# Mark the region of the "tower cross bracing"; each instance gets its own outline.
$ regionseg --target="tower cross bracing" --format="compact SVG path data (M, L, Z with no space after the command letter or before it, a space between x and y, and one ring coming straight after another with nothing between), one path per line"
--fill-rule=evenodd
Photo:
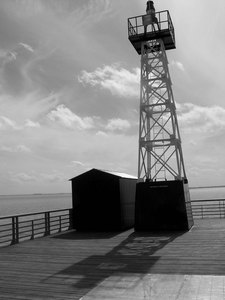
M186 177L181 146L181 142L176 113L176 109L172 89L172 84L168 67L168 62L164 44L162 38L143 42L141 46L141 78L140 101L139 146L138 178L146 180L160 180L181 179Z

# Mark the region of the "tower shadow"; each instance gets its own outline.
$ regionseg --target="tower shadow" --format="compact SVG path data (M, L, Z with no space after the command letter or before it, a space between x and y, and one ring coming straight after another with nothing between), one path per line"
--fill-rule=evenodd
M155 233L143 232L134 232L124 238L124 240L104 255L92 255L72 265L53 275L53 277L64 276L62 277L73 278L74 282L72 285L75 290L80 291L82 290L83 295L87 293L109 277L113 275L118 276L122 276L122 274L139 274L139 279L149 273L161 256L156 254L156 252L163 248L185 232L162 233L164 232ZM77 237L82 235L82 233L78 233ZM72 234L66 237L71 238ZM135 279L132 284L136 284ZM63 238L59 236L55 238ZM96 233L97 237L98 233ZM76 239L76 232L75 237Z

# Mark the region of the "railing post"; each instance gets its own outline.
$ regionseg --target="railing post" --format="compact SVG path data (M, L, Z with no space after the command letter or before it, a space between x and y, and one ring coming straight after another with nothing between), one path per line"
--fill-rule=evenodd
M50 212L45 212L45 236L50 234Z
M15 223L14 225L15 221L13 216L12 218L12 240L11 244L15 244Z
M73 221L74 223L73 216L73 209L70 209L69 212L69 228L68 229L70 230L74 228L74 226Z
M61 232L61 214L59 217L59 232Z
M19 243L19 227L18 216L14 216L13 218L12 216L12 240L11 244L14 244Z
M32 231L31 236L31 240L35 239L34 238L34 220L31 220L31 229Z

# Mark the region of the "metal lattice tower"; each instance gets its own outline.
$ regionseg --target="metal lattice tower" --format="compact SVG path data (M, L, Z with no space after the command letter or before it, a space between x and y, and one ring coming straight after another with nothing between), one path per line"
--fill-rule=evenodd
M155 13L154 6L152 1L147 1L146 15L129 18L128 23L129 39L139 54L141 54L141 77L140 100L139 146L138 175L138 179L148 181L181 180L186 178L181 145L181 141L176 114L176 109L172 89L172 84L169 72L166 50L175 48L175 41L174 30L170 16L168 11L164 11Z

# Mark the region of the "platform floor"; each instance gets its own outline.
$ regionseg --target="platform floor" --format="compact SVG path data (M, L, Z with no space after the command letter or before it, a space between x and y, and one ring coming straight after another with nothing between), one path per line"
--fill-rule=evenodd
M190 232L182 233L135 233L131 230L120 233L84 233L68 232L49 237L45 237L4 248L0 248L0 299L37 299L62 299L103 300L120 299L135 300L144 299L171 300L176 299L205 300L209 299L214 300L225 299L225 219L195 221L195 225Z

